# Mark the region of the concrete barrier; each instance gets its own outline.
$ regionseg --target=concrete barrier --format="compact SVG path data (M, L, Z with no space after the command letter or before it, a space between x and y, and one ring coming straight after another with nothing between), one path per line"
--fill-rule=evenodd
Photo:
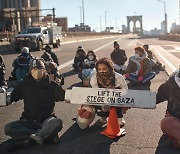
M180 35L161 35L160 37L159 35L159 40L164 40L171 41L180 42Z
M122 34L116 33L102 33L102 36L101 34L100 36L101 33L76 33L78 35L74 35L76 34L74 33L68 33L68 36L66 35L62 37L61 43L64 44L69 42L70 43L76 42L89 41L99 39L105 39L115 37L120 35ZM13 43L11 44L10 42L6 41L0 41L0 53L5 52L10 52L14 51Z

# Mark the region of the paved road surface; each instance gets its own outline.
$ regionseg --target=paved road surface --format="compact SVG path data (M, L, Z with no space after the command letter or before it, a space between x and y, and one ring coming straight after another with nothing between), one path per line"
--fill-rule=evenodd
M132 109L128 111L124 118L125 118L126 122L125 128L127 132L126 136L116 140L107 138L98 133L104 129L97 123L98 117L96 117L95 124L87 130L80 130L76 124L72 120L76 115L78 106L64 103L63 101L56 104L55 111L56 115L62 119L64 123L64 128L59 134L61 137L61 141L59 145L47 145L31 147L27 149L20 150L14 153L21 154L60 154L110 154L155 154L179 154L180 152L173 148L171 142L167 140L166 136L163 135L160 129L160 120L164 117L167 103L160 103L155 110ZM180 43L167 41L160 41L156 39L139 39L138 37L129 35L127 36L120 36L115 38L77 43L67 44L62 45L61 49L56 50L56 52L59 57L62 70L61 71L65 77L65 82L64 89L68 88L79 83L80 81L77 76L77 74L72 71L71 63L78 45L82 45L87 50L95 50L99 58L104 57L109 57L113 49L113 41L117 39L120 44L121 48L125 49L128 57L134 54L134 47L138 44L146 43L160 47L179 58L180 57L179 48ZM23 109L23 102L19 102L7 107L0 108L0 154L8 153L5 149L8 144L9 137L5 136L3 131L5 124L10 122L19 118ZM157 91L157 89L168 77L167 72L160 72L153 80L151 86L151 91ZM8 78L12 69L11 62L18 55L14 53L9 54L4 54L5 61L7 69L6 74ZM40 52L32 52L36 56L41 55L42 51ZM173 64L173 61L169 62Z

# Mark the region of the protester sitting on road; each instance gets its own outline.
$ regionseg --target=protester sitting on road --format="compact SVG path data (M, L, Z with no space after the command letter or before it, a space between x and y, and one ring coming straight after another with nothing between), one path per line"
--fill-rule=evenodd
M81 47L79 46L76 53L74 60L74 62L73 67L75 71L82 71L84 64L84 60L85 60L87 55L86 54L85 50Z
M41 57L43 60L44 58L44 60L47 65L51 62L53 62L53 60L51 56L48 52L44 52ZM56 63L56 65L57 65L57 64Z
M6 86L5 75L5 66L3 57L0 55L0 93L2 93L6 92L7 84Z
M111 53L111 60L113 61L114 65L114 67L115 71L116 71L121 74L124 74L126 69L125 62L127 61L127 57L125 51L125 50L120 49L120 47L118 43L115 45L114 51Z
M64 78L60 73L58 70L57 64L53 62L51 62L47 65L46 63L47 67L46 68L49 75L50 79L56 82L57 84L64 85Z
M92 74L92 72L95 67L95 65L97 61L97 57L95 53L93 52L95 51L88 51L87 55L87 59L84 60L83 70L82 71L78 76L82 81L83 82L83 86L87 87L89 86L89 82Z
M111 60L107 58L103 58L99 60L98 60L96 64L96 72L98 72L94 74L91 79L90 84L92 88L100 88L119 89L127 89L127 85L125 81L123 76L115 72L114 71L113 64ZM82 112L81 110L84 110L86 113L85 109L88 112L96 110L97 115L101 117L102 117L99 121L104 124L107 123L107 118L109 115L110 106L95 107L91 106L85 105L85 108L79 110L79 114L83 113ZM87 123L85 123L85 122L81 116L78 117L77 122L80 127L80 128L84 129L88 127L92 121L94 116L93 113L89 118L85 117L84 117ZM121 106L116 108L117 112L117 115L119 119L119 123L121 126L125 125L125 121L123 118L123 114ZM82 114L85 115L89 115L87 114ZM89 109L86 109L87 108Z
M30 60L31 62L32 57L30 53L29 52L29 48L25 47L23 48L22 49L22 53L17 57L18 58L14 60L13 65L15 71L15 75L18 82L21 82L29 72Z
M59 141L58 132L62 129L63 125L61 120L55 116L54 110L55 102L62 101L64 100L65 92L60 85L50 80L45 67L44 61L41 59L32 59L30 66L30 74L26 76L26 78L15 87L10 96L7 100L7 104L11 104L12 102L16 102L23 99L24 101L24 110L20 119L16 121L10 123L5 126L5 134L12 137L13 143L10 145L9 150L15 150L26 147L30 145L30 143L34 142L38 144L42 144L45 142L51 142L56 143Z
M127 67L126 71L125 78L130 81L132 85L139 85L150 84L150 80L151 80L155 77L156 73L154 72L152 72L152 68L151 67L149 58L147 58L147 55L143 48L139 47L136 47L135 50L135 55L131 57L130 57L128 66Z
M152 69L156 71L157 70L158 71L162 70L163 72L165 70L165 66L163 66L160 62L156 62L153 57L153 54L151 50L149 50L149 45L145 44L146 45L143 45L144 50L146 51L147 55L150 60L152 68Z
M53 62L55 62L59 67L59 61L57 55L54 53L49 45L46 45L45 48L45 52L49 53L51 56L53 60Z
M165 118L161 121L161 129L164 134L166 134L173 143L175 147L176 148L180 148L180 69L173 74L173 75L169 77L169 79L158 88L158 91L156 96L156 100L157 104L161 102L168 101L167 109Z

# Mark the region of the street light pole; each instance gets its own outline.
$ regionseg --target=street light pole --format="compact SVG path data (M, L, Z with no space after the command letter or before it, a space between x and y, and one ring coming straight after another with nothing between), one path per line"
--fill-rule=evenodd
M165 22L165 34L167 34L167 19L166 6L166 1L160 0L157 1L164 3L162 4L164 4L164 8Z
M107 24L107 15L108 11L105 11L105 30L106 32Z
M77 6L80 10L80 25L82 22L82 10L81 6Z
M101 16L99 16L100 22L100 33L102 30L102 20Z
M85 21L84 8L84 0L82 0L82 5L83 17L83 23L85 26Z

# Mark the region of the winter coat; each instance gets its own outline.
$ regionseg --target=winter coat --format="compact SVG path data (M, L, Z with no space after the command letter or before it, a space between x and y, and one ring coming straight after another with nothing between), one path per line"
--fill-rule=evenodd
M83 69L93 69L94 68L97 61L96 59L92 60L86 59L85 58L84 63Z
M77 56L79 57L75 56L74 61L74 66L78 66L79 62L80 63L84 64L84 60L86 59L86 56Z
M127 56L126 55L125 50L120 49L116 51L115 49L111 54L111 60L112 60L114 64L119 65L119 66L124 65L127 60Z
M47 52L52 56L50 57L54 60L52 61L55 62L59 67L59 61L57 56L53 51L49 51L51 52Z
M32 58L30 55L25 58L26 59L22 58L21 54L20 56L16 57L18 58L14 60L13 65L15 68L28 69L29 69L30 65L30 62Z
M50 117L54 115L54 110L55 102L64 100L65 92L60 85L56 84L55 82L50 80L48 76L40 81L38 82L33 79L31 75L27 75L25 79L16 86L11 95L11 102L16 102L23 99L24 101L24 111L22 114L22 118L27 120L30 121L37 121L41 122Z
M175 80L175 76L174 75L172 76L164 83L158 88L158 91L156 97L156 102L157 104L161 102L168 101L167 110L171 115L175 117L180 119L180 87L176 84Z
M150 59L148 58L144 58L143 63L142 75L145 76L152 71L152 69L150 63ZM128 65L126 71L126 73L135 73L137 70L138 69L136 63L131 60L131 57L130 57Z
M153 59L153 55L151 50L150 50L146 51L146 52L149 59Z

